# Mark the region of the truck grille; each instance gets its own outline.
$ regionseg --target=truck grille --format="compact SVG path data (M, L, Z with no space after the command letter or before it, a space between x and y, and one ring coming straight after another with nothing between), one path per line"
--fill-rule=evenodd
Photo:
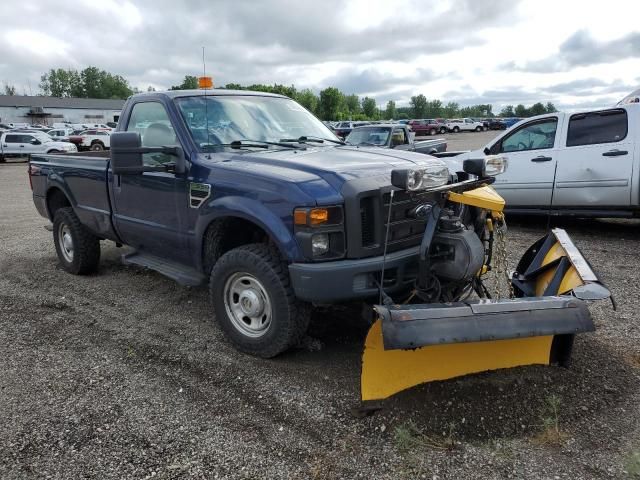
M380 255L383 249L389 212L390 193L377 191L359 198L360 236L360 245L350 250L354 257ZM423 235L426 222L424 220L411 218L408 213L418 205L429 201L427 194L411 194L401 191L395 191L392 205L388 236L389 240L387 251L391 252L419 245Z

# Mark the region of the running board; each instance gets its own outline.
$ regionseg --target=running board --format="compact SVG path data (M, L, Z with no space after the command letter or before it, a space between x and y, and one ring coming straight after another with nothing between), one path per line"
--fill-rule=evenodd
M200 286L205 283L206 277L196 270L179 263L167 260L147 253L138 252L134 252L122 256L122 260L125 265L135 265L147 268L155 271L167 277L172 279L181 285L186 286Z

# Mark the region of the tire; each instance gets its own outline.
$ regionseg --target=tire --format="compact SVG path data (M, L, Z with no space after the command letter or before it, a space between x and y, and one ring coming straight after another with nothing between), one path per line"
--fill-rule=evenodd
M441 127L440 132L440 134L446 134L447 132L447 128L445 127Z
M84 275L94 272L98 267L100 256L100 243L98 238L82 225L71 207L59 208L55 213L53 224L53 234L56 251L61 264L64 270L75 275Z
M310 316L309 305L296 299L290 284L287 268L274 248L264 244L250 244L233 249L225 254L214 264L210 277L210 295L214 309L216 321L232 344L240 351L262 358L272 358L297 344L306 332Z
M476 133L477 132L479 132L483 131L483 127L478 126L478 127L475 128Z
M455 133L459 133L460 132L460 128L456 126L451 130Z
M90 149L92 151L101 151L105 149L104 145L100 142L99 141L91 144Z
M431 136L435 136L437 133L436 129L432 129L429 131L429 135Z
M48 151L47 154L56 154L63 153L63 152L56 150L50 150L52 151Z
M4 155L0 155L0 163L6 163L6 159Z

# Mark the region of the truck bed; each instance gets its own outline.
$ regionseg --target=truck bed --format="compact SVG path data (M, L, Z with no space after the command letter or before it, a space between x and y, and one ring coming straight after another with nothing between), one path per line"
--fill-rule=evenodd
M428 154L432 153L435 149L436 152L442 152L446 151L447 146L446 139L442 138L432 139L414 142L414 147L416 152Z
M108 186L108 180L109 152L102 151L67 154L40 154L32 156L30 162L31 177L34 201L40 213L52 220L47 210L47 198L54 194L56 189L64 193L71 202L75 211L82 223L102 238L117 239L111 220L111 205Z

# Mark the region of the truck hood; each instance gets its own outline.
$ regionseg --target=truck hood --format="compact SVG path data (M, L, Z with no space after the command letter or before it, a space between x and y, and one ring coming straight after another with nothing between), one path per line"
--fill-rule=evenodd
M308 146L306 150L276 150L238 154L230 154L225 158L220 157L224 163L225 167L257 172L261 175L280 177L295 182L308 182L321 178L331 185L338 192L344 183L351 180L386 175L390 179L390 172L394 169L422 166L447 165L440 160L425 154L403 151L390 150L374 147L338 146L326 146L318 147Z

